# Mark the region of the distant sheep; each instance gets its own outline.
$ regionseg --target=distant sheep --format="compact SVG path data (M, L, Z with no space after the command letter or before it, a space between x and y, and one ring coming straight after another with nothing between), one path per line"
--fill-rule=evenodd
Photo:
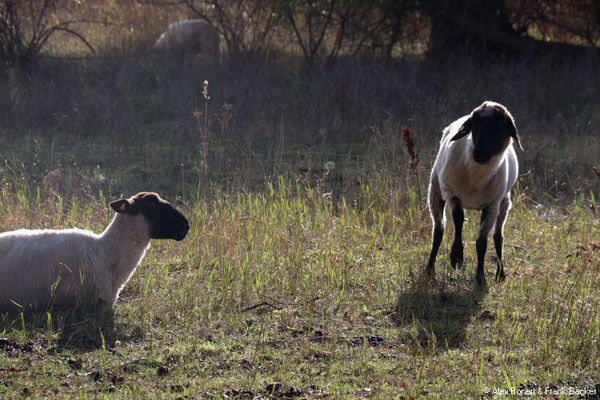
M122 288L130 278L149 247L151 239L168 239L181 240L185 238L189 229L188 221L175 207L155 193L142 192L130 198L117 200L110 203L111 208L117 212L109 226L99 235L86 230L77 229L55 230L18 230L0 234L0 313L19 310L15 303L23 307L41 311L55 305L66 307L76 307L82 293L90 294L105 303L114 304Z
M434 226L432 247L426 271L433 276L435 260L442 240L444 228L444 209L447 201L450 207L455 227L455 235L450 256L452 266L462 265L463 258L462 228L464 220L464 209L476 209L482 211L479 233L476 241L477 261L476 281L481 285L485 285L484 264L488 234L495 225L493 236L497 258L496 280L503 281L505 276L502 258L503 240L503 228L511 205L510 192L516 181L518 170L518 161L512 144L513 140L522 151L520 140L512 115L503 105L487 100L469 114L458 119L444 129L439 151L432 170L429 189L429 205Z
M219 59L220 51L220 38L219 33L208 21L201 19L195 19L191 20L184 20L175 22L169 25L155 43L154 48L157 51L181 57L190 54L200 55L208 59L215 61Z

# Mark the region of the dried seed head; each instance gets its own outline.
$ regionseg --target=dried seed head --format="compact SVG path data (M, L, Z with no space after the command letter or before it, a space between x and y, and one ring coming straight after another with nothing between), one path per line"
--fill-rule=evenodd
M208 86L209 84L207 80L206 79L203 83L203 85L202 94L205 100L211 99L210 98L208 91Z
M416 151L414 136L410 128L403 128L403 137L407 147L408 152L411 158L411 166L413 170L416 170L419 162L418 154Z

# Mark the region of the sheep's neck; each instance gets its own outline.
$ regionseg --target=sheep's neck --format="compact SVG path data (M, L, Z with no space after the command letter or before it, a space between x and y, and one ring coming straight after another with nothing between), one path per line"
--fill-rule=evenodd
M489 182L498 170L504 157L504 152L491 158L486 164L479 164L474 161L472 155L472 149L467 148L466 150L468 153L464 155L463 159L465 164L465 173L463 179L465 179L468 187L481 187L483 183Z
M104 252L109 273L112 275L110 280L112 284L110 290L109 298L103 300L114 302L116 299L121 289L131 276L144 255L150 243L149 231L147 223L143 217L138 216L134 217L126 214L116 214L111 223L101 235L101 241Z

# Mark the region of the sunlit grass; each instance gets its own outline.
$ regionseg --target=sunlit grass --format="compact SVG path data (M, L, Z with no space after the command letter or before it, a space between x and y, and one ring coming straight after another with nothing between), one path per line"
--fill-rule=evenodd
M442 246L436 283L427 282L421 275L429 244L430 219L416 199L415 188L386 176L361 183L354 200L337 198L317 187L281 178L259 192L212 192L183 206L193 228L184 242L155 242L115 306L113 323L111 314L92 315L54 312L40 316L12 316L4 318L0 330L7 343L0 349L1 377L0 395L16 398L24 394L83 397L101 393L138 397L170 397L208 395L248 396L299 393L304 397L334 396L349 397L479 397L485 388L517 388L521 385L584 387L598 382L600 279L600 220L589 210L589 198L581 196L564 208L533 207L521 192L515 193L515 205L506 227L507 281L481 290L474 285L474 243L477 214L467 213L465 267L455 272L448 266L448 237ZM105 199L96 196L59 201L11 182L0 198L3 231L22 226L79 226L101 231L110 217ZM494 273L493 261L489 259L487 273Z

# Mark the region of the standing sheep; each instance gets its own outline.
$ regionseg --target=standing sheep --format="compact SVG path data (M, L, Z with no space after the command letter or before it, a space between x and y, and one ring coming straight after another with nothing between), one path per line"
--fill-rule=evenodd
M513 140L522 151L521 141L512 116L503 105L487 100L469 114L455 121L444 129L439 151L432 170L429 189L429 205L434 226L432 247L426 271L433 276L435 261L442 240L444 228L444 209L447 201L451 209L455 230L455 235L450 254L451 265L455 267L463 262L462 228L464 220L463 208L482 210L479 232L476 242L477 260L477 270L476 279L478 284L485 285L484 262L489 231L495 226L493 235L497 258L496 280L503 281L505 276L502 258L503 240L503 228L511 205L510 191L515 183L518 172L518 163L512 142Z
M109 304L114 303L125 284L130 278L149 247L151 239L173 239L179 241L185 238L189 230L188 221L174 206L155 193L142 192L130 198L117 200L110 203L111 208L117 212L109 226L101 234L79 229L53 230L18 230L0 234L0 313L19 310L16 304L22 307L43 310L54 305L65 307L75 307L83 293L92 293L94 300L98 299Z
M220 53L220 38L219 33L208 21L201 19L195 19L191 20L184 20L171 23L158 39L153 47L157 51L181 57L188 54L198 54L210 60L218 61Z

